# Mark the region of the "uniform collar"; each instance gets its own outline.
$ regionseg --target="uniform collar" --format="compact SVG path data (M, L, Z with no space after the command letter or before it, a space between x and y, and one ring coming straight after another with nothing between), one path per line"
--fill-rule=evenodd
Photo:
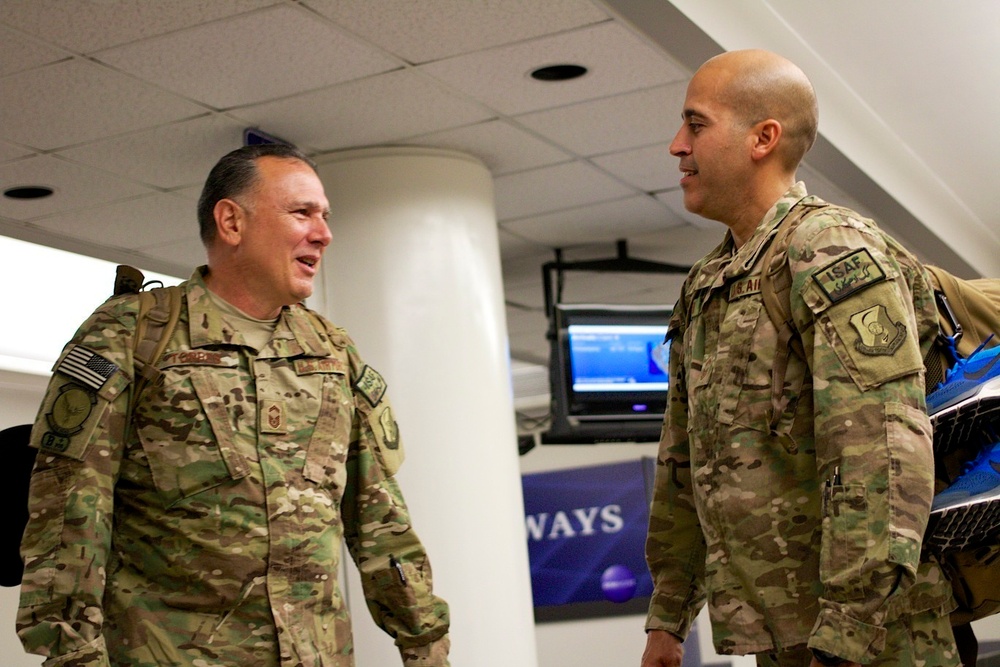
M189 316L189 332L192 348L216 345L229 345L246 346L241 333L231 327L213 302L203 279L209 268L202 266L196 269L185 285ZM270 342L259 352L258 357L329 356L330 350L325 338L321 336L305 306L296 305L283 307Z
M745 274L753 267L776 233L781 223L795 205L809 197L804 183L799 180L786 191L765 214L748 241L735 252L731 263L725 268L725 279L731 279Z

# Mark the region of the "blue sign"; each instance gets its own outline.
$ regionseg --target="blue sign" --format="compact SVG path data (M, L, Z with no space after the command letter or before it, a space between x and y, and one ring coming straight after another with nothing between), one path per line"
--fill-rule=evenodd
M648 596L652 593L652 583L644 558L644 546L648 523L649 489L653 474L654 460L648 458L631 462L522 475L522 483L534 605L538 607L597 601L625 602L635 597Z

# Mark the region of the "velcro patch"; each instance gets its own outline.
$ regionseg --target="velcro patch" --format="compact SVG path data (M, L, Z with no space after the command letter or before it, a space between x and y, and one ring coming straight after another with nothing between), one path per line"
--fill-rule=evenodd
M867 249L860 249L838 259L815 272L812 277L832 303L837 303L861 289L886 279L886 275Z
M287 432L286 409L284 401L280 401L267 399L261 399L259 405L259 429L261 433L276 434L282 434Z
M68 437L74 435L82 430L85 423L90 416L97 401L93 388L83 388L77 385L70 383L62 386L52 405L51 409L46 415L47 422L51 429L60 435Z
M854 345L859 352L870 356L887 355L893 355L906 339L906 328L904 324L895 322L891 319L885 305L875 305L850 317L851 324L859 334L859 338Z
M354 388L365 397L369 404L373 407L377 406L383 398L387 388L387 384L379 373L366 364L354 385Z
M55 370L74 379L92 389L100 389L108 379L119 370L118 366L99 354L79 345L73 345L57 366Z

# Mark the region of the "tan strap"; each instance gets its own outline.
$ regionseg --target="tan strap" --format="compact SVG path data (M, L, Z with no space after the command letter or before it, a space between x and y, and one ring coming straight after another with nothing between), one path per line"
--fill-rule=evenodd
M156 366L170 341L180 315L182 291L180 287L157 288L139 293L139 307L133 352L133 363L135 378L131 408L135 406L146 385L150 383L155 385L162 381L162 373Z
M762 259L761 297L767 314L777 331L777 343L772 371L770 430L774 431L789 402L785 397L784 387L790 353L793 352L808 363L800 336L791 313L790 296L792 278L787 259L790 235L806 216L830 205L818 199L815 203L800 203L793 206L782 220ZM797 394L801 387L795 387L791 395Z

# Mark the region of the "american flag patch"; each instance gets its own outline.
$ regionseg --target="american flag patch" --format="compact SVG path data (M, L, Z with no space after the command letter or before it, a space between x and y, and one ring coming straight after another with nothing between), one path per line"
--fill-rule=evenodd
M118 370L118 366L104 357L81 346L74 345L59 364L56 370L77 380L85 385L99 390L108 379Z

